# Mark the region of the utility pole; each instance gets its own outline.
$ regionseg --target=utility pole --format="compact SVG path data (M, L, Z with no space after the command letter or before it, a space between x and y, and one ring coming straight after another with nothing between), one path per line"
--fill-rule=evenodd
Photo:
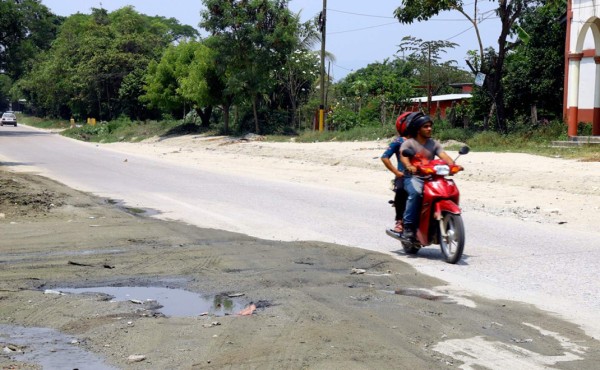
M428 94L427 103L427 114L431 116L431 106L432 94L431 67L431 42L428 42L428 83L427 90Z
M319 18L319 22L321 34L321 55L320 78L321 76L320 84L321 102L319 110L319 131L322 132L324 128L325 112L325 80L326 76L325 71L325 62L326 20L326 16L327 0L323 0L323 8L321 14Z

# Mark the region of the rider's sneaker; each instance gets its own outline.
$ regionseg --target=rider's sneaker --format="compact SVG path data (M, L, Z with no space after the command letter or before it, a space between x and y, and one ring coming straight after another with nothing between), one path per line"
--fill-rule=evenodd
M415 234L413 230L409 229L405 229L403 233L402 234L402 239L412 242L416 241Z
M397 220L393 229L392 230L397 233L399 234L403 232L404 230L403 225L403 221L401 220Z

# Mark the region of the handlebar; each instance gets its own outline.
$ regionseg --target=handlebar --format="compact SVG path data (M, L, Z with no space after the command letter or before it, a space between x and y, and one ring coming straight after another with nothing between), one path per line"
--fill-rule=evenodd
M415 165L417 169L416 173L421 175L428 176L436 175L441 176L453 175L463 170L463 167L455 164L453 165L449 165L442 160L434 160L427 164Z

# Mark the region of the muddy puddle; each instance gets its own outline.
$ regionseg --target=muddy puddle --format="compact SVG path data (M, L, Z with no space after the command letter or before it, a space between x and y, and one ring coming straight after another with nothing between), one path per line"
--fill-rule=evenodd
M79 347L79 342L76 338L65 335L55 330L44 328L30 328L0 324L0 349L3 355L9 357L13 360L40 365L44 369L87 369L110 370L117 369L106 364L102 358Z
M204 296L181 289L177 289L161 287L117 287L105 286L103 287L79 288L58 288L54 290L64 293L75 294L98 293L105 294L111 296L114 301L130 301L142 305L146 303L156 302L160 307L157 311L168 317L192 317L201 315L222 316L235 314L245 308L245 303L240 298L242 294L222 294L214 296Z
M126 212L130 213L135 215L148 217L155 216L161 214L161 212L155 209L147 208L140 208L136 207L128 206L125 201L121 200L110 199L106 199L106 202L110 204L115 205Z

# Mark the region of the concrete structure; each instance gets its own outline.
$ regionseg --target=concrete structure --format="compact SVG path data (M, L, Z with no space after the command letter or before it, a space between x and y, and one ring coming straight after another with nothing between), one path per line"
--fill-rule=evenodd
M565 49L565 53L564 116L568 125L568 136L573 137L577 136L577 126L579 122L592 123L592 135L600 137L600 0L569 0L567 10L567 31Z

